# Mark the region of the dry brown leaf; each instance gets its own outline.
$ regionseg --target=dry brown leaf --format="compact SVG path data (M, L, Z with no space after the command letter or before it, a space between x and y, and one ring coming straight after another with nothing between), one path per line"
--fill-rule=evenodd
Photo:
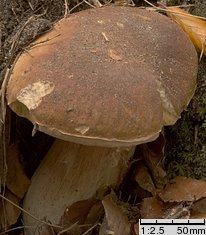
M203 198L195 202L192 206L192 210L197 211L201 213L206 214L206 198Z
M26 176L23 168L19 160L20 159L20 155L17 144L15 143L11 145L10 144L7 154L7 164L8 170L7 174L6 185L11 192L20 198L23 198L24 195L28 189L29 185L30 185L30 181L27 176Z
M64 214L61 219L61 226L62 224L65 228L65 225L71 225L78 222L79 225L86 224L92 224L96 222L100 219L100 216L103 216L104 212L104 210L101 201L93 199L87 199L89 200L84 200L76 202L69 207L65 210Z
M17 208L13 206L13 205L6 201L2 201L1 199L0 204L0 231L3 231L9 229L11 225L15 224L16 223L18 218L20 215L21 211ZM20 201L20 199L15 195L8 190L6 189L5 197L9 199L9 200L13 202L17 205L19 205Z
M66 231L68 227L69 228L67 232L68 232L75 235L81 234L89 229L95 224L103 217L104 213L104 209L102 204L100 200L92 199L87 199L89 200L84 200L76 202L66 209L63 216L62 216L60 221L60 225L66 229L62 229ZM62 231L60 230L61 231L57 231L57 233Z
M149 144L143 144L140 146L145 163L148 168L153 179L156 187L158 188L162 188L166 183L166 173L163 168L162 161L164 157L164 147L165 143L164 138L162 134L160 134L160 136L154 141Z
M154 185L151 177L146 166L145 166L140 160L137 164L135 171L136 171L135 175L135 179L139 186L143 189L147 191L152 193L153 192L155 191L155 187Z
M155 196L156 197L151 197L143 199L142 203L141 204L141 208L140 212L141 214L141 218L147 219L158 218L164 218L164 214L165 204L161 199Z
M204 197L206 197L206 181L204 181L179 176L172 180L171 180L169 184L164 189L159 192L159 196L163 201L168 202L191 202L196 201Z
M85 224L94 224L98 222L101 218L103 218L104 213L104 209L101 201L97 201L91 208L88 214L87 213L87 217L85 221Z
M120 206L117 205L111 198L107 197L102 201L105 211L105 217L103 225L100 230L100 235L111 234L126 235L130 235L130 228L131 226L126 215L123 212L123 211Z
M157 196L153 196L155 197L146 198L142 201L141 205L141 209L140 214L141 212L141 218L148 219L158 219L156 218L163 219L186 219L190 218L190 207L187 206L182 203L172 203L164 202Z
M203 52L206 56L206 22L202 20L197 18L185 11L177 7L167 7L168 11L169 10L174 12L167 12L167 15L172 19L179 24L188 35L192 41L196 48L198 52Z
M206 214L204 213L203 213L196 211L191 210L191 214L190 218L193 219L206 219Z
M84 224L84 223L89 212L92 207L96 202L96 201L92 199L87 199L89 200L85 200L76 202L69 207L65 209L64 215L62 216L61 221L61 225L63 225L70 224L70 225L75 223L78 222L78 224Z

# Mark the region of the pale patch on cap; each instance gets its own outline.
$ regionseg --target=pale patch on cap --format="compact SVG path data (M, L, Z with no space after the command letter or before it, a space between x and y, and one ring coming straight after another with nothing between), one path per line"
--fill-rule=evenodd
M49 94L53 91L55 86L54 85L52 82L44 81L40 81L32 84L30 84L26 87L20 90L20 91L17 96L17 100L25 105L29 110L33 110L37 108L40 104L42 101L43 97L44 97Z

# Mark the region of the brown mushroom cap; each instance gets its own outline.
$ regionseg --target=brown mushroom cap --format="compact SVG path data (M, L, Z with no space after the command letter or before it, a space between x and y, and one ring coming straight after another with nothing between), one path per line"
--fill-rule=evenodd
M58 138L89 145L118 146L134 145L150 141L156 138L164 125L174 124L193 96L196 85L197 63L197 55L193 45L185 33L174 23L169 19L161 14L137 8L114 6L110 6L97 9L86 10L70 16L57 23L52 31L45 34L36 41L34 46L20 56L15 65L8 86L7 94L8 104L18 115L26 117L36 125L37 129Z

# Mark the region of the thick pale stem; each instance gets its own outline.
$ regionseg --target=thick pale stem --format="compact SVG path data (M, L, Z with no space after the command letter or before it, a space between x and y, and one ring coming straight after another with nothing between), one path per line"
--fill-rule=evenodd
M24 201L24 209L38 218L50 221L51 223L58 224L66 208L78 201L93 197L98 194L101 198L101 192L104 192L107 187L117 187L121 181L124 174L128 167L128 162L134 152L134 147L122 148L110 148L87 146L68 142L57 139L32 178L32 182ZM38 226L39 222L35 220L27 215L24 215L24 225L33 225ZM27 231L27 234L31 234L32 232Z

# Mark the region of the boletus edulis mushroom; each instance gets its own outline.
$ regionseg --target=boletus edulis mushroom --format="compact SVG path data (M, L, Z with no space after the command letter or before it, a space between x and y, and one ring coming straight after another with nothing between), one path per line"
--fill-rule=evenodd
M57 138L32 178L32 182L24 201L24 209L38 218L45 219L53 223L58 223L66 208L75 202L93 197L108 188L118 186L127 168L127 164L134 152L135 145L149 142L157 138L163 126L174 124L193 96L196 86L197 64L197 55L193 45L185 33L178 26L165 16L158 13L136 8L121 6L107 6L102 8L86 10L72 15L58 22L51 31L40 37L27 52L22 53L15 64L7 87L7 98L9 106L15 113L28 119L33 123L36 129ZM37 225L39 222L24 214L24 225ZM32 234L33 229L28 230L28 234Z

